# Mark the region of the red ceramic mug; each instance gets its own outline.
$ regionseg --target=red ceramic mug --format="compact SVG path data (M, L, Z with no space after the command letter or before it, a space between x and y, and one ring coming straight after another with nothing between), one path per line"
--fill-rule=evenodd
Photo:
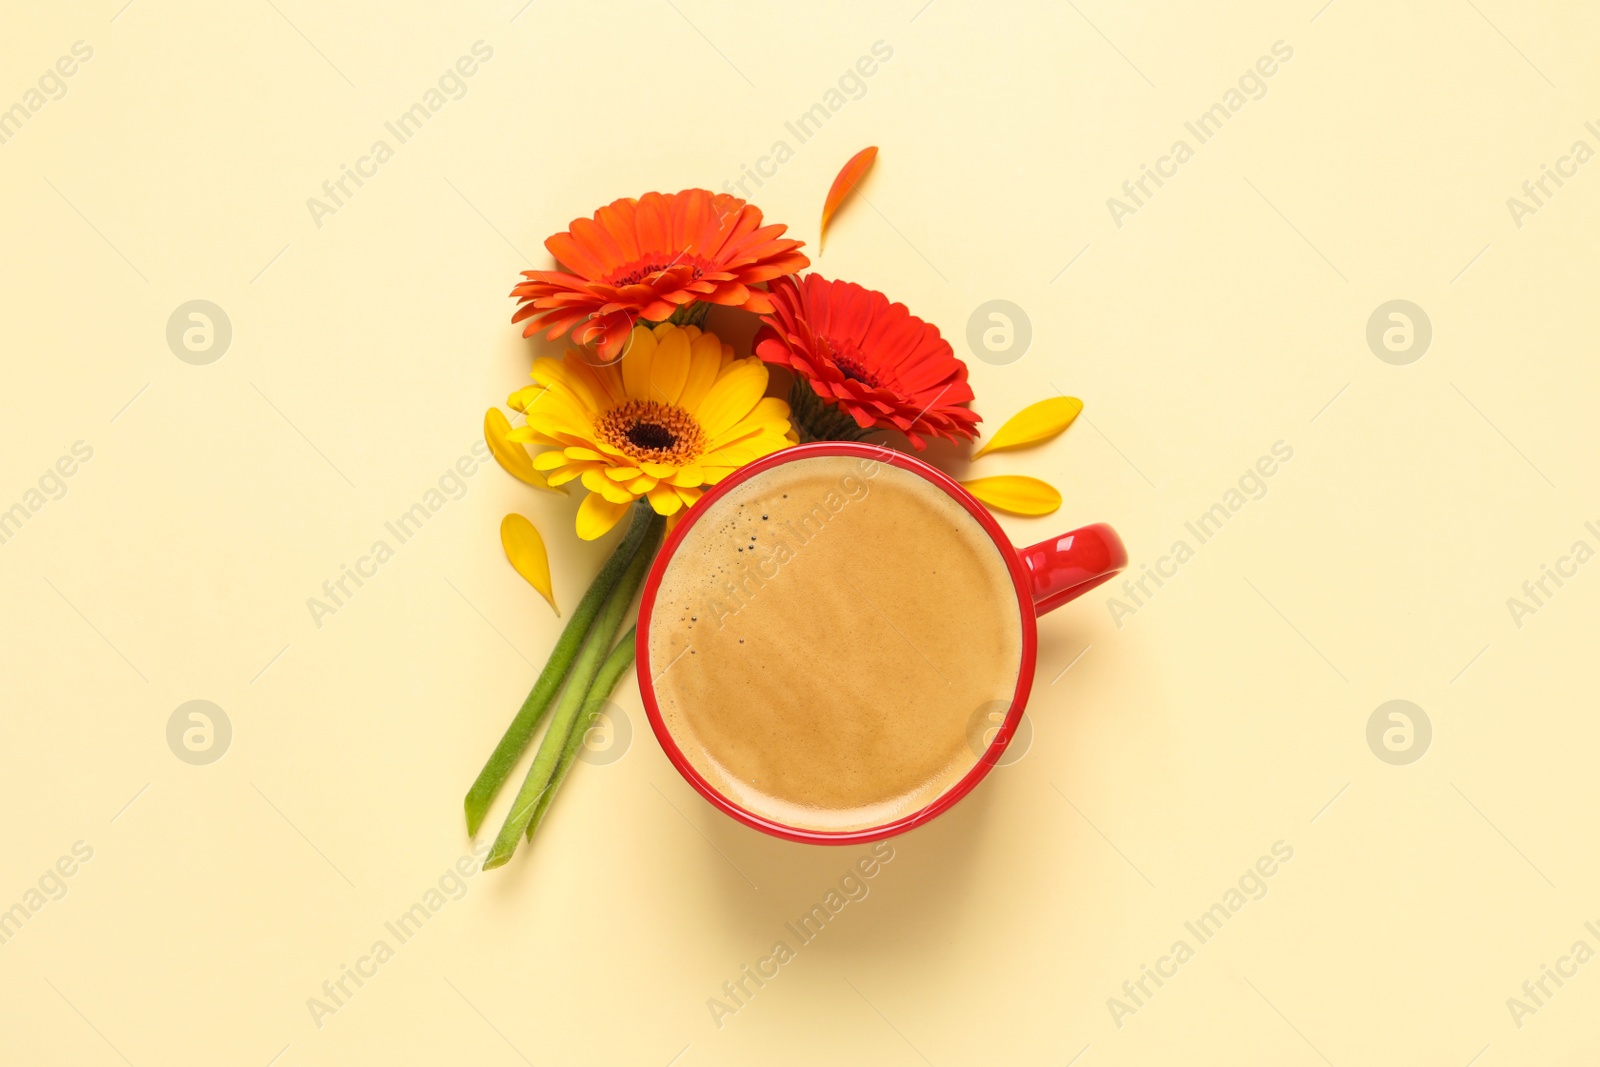
M795 446L766 456L741 468L706 493L677 523L654 563L645 584L640 608L637 643L637 677L644 705L655 736L678 771L711 804L748 826L787 840L820 844L849 844L874 841L905 832L933 819L968 794L1000 759L1021 718L1031 687L1037 651L1036 617L1087 592L1122 571L1127 563L1126 551L1118 535L1106 524L1090 525L1022 549L1015 548L986 507L946 474L907 454L871 444L826 441ZM692 527L718 509L718 502L738 484L779 465L822 456L841 456L885 463L919 476L942 490L974 518L997 547L1009 571L1021 618L1021 660L1014 690L1002 724L970 770L924 807L880 825L844 830L821 830L787 825L744 807L724 795L693 766L664 721L653 683L658 674L651 663L649 638L656 598L665 570Z

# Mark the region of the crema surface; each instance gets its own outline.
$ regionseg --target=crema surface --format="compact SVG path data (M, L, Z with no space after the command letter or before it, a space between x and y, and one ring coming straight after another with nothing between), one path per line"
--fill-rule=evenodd
M912 472L874 461L832 456L799 459L764 472L735 487L691 528L662 576L647 638L657 699L666 725L692 765L719 791L743 808L788 825L816 830L848 830L886 823L926 806L973 768L993 725L988 715L1014 695L1021 656L1022 619L1005 558L977 521L943 491Z

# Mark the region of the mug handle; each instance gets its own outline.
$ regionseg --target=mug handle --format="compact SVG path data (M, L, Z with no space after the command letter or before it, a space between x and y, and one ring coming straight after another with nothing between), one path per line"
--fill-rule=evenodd
M1120 538L1108 524L1096 523L1019 550L1019 555L1028 573L1036 613L1041 615L1089 591L1118 574L1128 565L1127 552Z

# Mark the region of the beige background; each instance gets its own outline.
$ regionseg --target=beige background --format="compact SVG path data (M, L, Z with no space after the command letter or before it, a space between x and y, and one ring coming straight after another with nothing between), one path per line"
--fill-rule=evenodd
M780 5L705 2L320 5L295 0L10 3L0 41L0 106L10 107L80 39L94 55L0 151L0 308L7 330L0 407L0 508L12 505L79 439L95 454L0 551L3 620L0 909L19 902L78 840L94 854L0 951L0 1059L25 1064L671 1063L1565 1065L1593 1050L1600 964L1590 962L1518 1026L1505 1002L1600 924L1593 647L1600 566L1586 565L1518 628L1505 602L1596 525L1593 350L1600 164L1588 163L1518 228L1505 202L1600 121L1596 14L1586 5L1470 0L1203 5L925 3ZM534 494L489 465L320 629L305 605L477 440L483 410L524 382L529 355L505 293L550 233L614 197L738 178L878 40L894 55L752 198L807 242L833 172L864 144L883 149L864 195L840 216L818 269L884 289L942 327L964 357L968 316L995 297L1026 309L1033 346L1009 366L970 360L988 426L1057 387L1087 401L1081 422L1046 448L983 458L979 473L1035 473L1067 496L1057 516L1003 522L1022 543L1092 520L1116 523L1138 564L1152 564L1278 440L1295 458L1121 628L1101 591L1043 621L1031 749L937 823L894 842L894 857L827 929L719 1029L707 1008L866 852L791 846L744 829L704 805L663 758L628 687L634 743L616 763L578 766L538 845L448 903L320 1028L306 1006L467 852L459 799L526 689L559 624L499 552L499 516L520 509L550 535L560 602L573 605L603 553L567 535L576 501ZM305 205L479 39L494 50L467 87L320 228ZM1279 40L1294 57L1120 229L1106 205ZM172 310L197 297L224 308L235 336L223 359L204 367L178 361L164 339ZM1368 717L1389 699L1413 700L1432 721L1432 747L1407 767L1381 762L1365 741ZM1423 359L1394 367L1367 348L1367 317L1392 298L1421 305L1435 334ZM168 716L194 698L223 707L235 733L221 761L191 767L167 748ZM1280 840L1294 855L1205 946L1184 930ZM1196 954L1134 1014L1115 1020L1107 1001L1184 937Z

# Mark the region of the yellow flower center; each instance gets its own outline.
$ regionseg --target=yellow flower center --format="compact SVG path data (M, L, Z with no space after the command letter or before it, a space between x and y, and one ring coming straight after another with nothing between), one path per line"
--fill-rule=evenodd
M676 405L633 399L607 411L597 420L596 429L599 437L636 461L684 466L691 462L703 452L706 442L705 432L692 416Z

